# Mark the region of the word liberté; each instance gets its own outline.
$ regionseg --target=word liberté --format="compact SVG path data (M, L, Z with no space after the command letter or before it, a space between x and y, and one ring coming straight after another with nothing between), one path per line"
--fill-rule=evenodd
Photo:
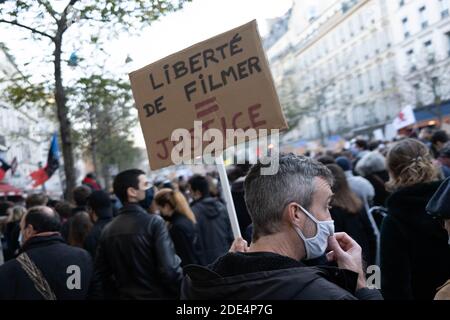
M204 74L200 72L212 65L221 63L227 59L243 52L243 49L239 45L242 38L237 32L229 41L215 48L208 48L194 54L189 57L185 60L181 60L171 64L165 64L163 67L163 77L157 79L153 72L149 74L150 83L154 91L171 84L173 81L181 79L185 76L191 74L198 74L198 79L189 82L184 85L184 92L186 100L191 102L193 96L197 93L203 95L214 91L225 86L232 81L236 82L262 71L260 64L259 57L256 56L250 57L234 65L228 67L222 70L217 74ZM161 103L162 97L160 97L159 103L156 99L157 108L150 104L144 105L144 109L147 117L165 110Z

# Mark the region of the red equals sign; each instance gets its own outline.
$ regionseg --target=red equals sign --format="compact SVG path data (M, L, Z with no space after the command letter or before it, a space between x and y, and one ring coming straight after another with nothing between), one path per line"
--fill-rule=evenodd
M216 102L215 104L216 98L217 97L213 97L198 103L196 105L195 103L195 108L197 111L197 118L201 118L205 116L218 110L219 110L219 107Z

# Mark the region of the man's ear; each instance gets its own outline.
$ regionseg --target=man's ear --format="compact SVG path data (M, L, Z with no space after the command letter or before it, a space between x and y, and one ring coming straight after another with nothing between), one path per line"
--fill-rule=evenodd
M24 230L25 234L29 237L34 235L36 232L34 228L31 224L28 224L25 228Z
M303 221L303 216L300 211L298 204L294 202L292 202L288 204L285 210L287 211L286 213L289 221L294 224L298 226L302 225Z
M136 191L134 188L130 187L128 187L127 190L127 195L128 199L130 197L135 197L137 196Z

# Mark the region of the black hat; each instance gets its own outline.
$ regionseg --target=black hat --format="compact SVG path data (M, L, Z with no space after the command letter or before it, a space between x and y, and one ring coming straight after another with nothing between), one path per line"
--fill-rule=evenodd
M426 211L431 215L443 218L444 219L450 219L450 178L447 178L439 187L428 203L426 207Z

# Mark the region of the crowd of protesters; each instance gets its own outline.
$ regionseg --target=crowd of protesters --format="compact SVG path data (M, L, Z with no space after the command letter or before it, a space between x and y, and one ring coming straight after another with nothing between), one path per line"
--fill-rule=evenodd
M339 300L450 299L450 165L450 143L446 132L423 129L416 138L406 138L391 143L371 142L358 138L347 151L318 153L312 157L292 154L280 154L279 169L274 175L261 175L261 163L236 165L227 172L242 238L234 240L231 225L216 173L183 178L149 181L144 171L133 169L123 171L114 178L112 194L104 191L92 173L72 193L73 201L51 200L44 194L30 194L24 203L0 202L0 230L3 235L3 263L0 267L0 299L324 299ZM381 284L378 289L368 285L366 271L368 266L379 264Z

